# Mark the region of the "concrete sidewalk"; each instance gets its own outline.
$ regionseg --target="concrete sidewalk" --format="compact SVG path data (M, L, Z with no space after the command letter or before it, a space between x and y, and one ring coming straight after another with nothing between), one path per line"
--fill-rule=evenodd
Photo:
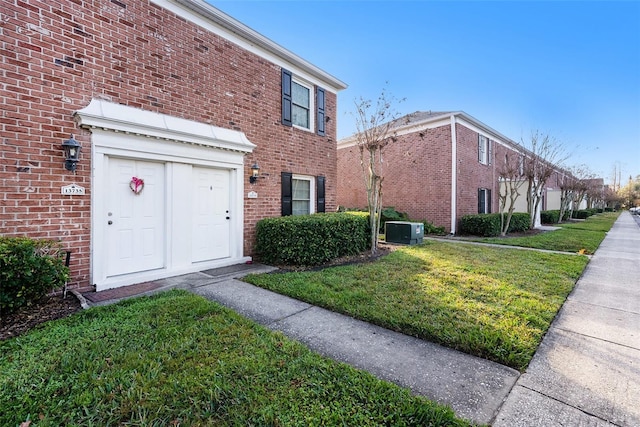
M623 212L599 247L541 344L526 372L520 378L495 420L494 427L536 426L640 426L640 227L628 212Z

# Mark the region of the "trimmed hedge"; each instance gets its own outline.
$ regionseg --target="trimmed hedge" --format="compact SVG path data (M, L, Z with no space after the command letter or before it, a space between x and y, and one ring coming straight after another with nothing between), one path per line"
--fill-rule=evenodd
M256 227L257 242L256 249L257 257L263 262L275 265L294 265L309 266L321 264L342 256L358 254L370 248L370 230L368 218L368 213L350 213L324 213L308 215L267 218L260 220Z
M500 214L496 213L494 214L486 214L466 215L461 218L459 228L460 234L465 234L476 235L486 237L500 236L500 227L501 221ZM508 232L521 232L529 229L530 217L529 213L513 213L509 227Z
M34 240L22 237L0 237L0 312L10 312L36 301L51 291L62 287L69 278L68 268L64 264L60 243L48 240Z
M589 217L598 213L598 209L596 208L592 208L590 209L578 210L573 212L573 216L572 217L576 219L585 219Z
M559 210L548 210L546 211L542 211L541 214L541 223L546 224L556 224L559 222L560 212Z

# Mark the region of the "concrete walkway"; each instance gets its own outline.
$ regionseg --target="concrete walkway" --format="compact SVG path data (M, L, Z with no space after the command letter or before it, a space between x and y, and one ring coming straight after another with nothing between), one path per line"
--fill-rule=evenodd
M553 323L528 368L518 381L495 420L494 427L538 426L640 426L640 224L627 212L623 212L593 256L584 273Z
M134 295L149 294L172 288L186 289L222 304L253 320L303 343L316 352L372 373L378 377L408 388L437 402L451 406L458 416L482 424L492 424L497 427L606 425L640 426L640 228L628 212L624 212L602 243L544 339L525 374L498 364L378 327L253 286L237 279L248 273L268 272L273 268L256 264L203 271L144 284L86 295L93 305L109 304Z

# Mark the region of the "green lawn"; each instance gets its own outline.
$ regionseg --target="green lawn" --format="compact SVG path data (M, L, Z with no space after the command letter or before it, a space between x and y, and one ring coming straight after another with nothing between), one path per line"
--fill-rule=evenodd
M245 277L246 281L277 292L398 331L492 360L521 370L525 369L551 322L588 262L588 257L453 243L430 241L422 245L403 247L371 264L335 267L317 271L254 275Z
M592 216L583 221L554 224L562 229L550 232L546 232L532 236L520 237L514 237L478 238L472 240L481 242L526 247L576 253L582 250L587 254L593 254L609 230L620 214L619 212L610 212Z
M110 425L163 426L258 425L262 426L313 425L392 425L467 426L466 422L456 419L451 410L410 394L407 390L377 379L369 374L319 356L300 344L256 324L219 305L183 291L173 291L156 296L129 300L113 306L93 308L65 319L52 322L27 334L0 343L0 426L15 426L30 419L33 426L106 426Z

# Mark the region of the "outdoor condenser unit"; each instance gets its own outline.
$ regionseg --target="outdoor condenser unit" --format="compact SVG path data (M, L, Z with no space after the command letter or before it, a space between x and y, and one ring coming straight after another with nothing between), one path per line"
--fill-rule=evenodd
M419 223L396 221L389 221L385 223L385 239L387 243L415 244L419 244L423 242L424 232L424 223Z

